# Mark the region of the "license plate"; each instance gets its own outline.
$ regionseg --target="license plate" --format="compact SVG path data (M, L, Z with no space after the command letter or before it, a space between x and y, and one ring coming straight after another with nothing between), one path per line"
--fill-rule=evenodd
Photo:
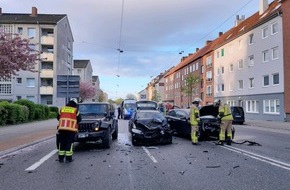
M238 115L237 115L236 117L242 117Z
M78 138L84 138L88 135L85 134L78 134Z

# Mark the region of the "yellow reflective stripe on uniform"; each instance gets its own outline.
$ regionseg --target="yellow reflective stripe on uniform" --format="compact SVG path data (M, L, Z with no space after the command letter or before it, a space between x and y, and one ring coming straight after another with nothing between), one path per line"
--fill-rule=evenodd
M72 156L73 154L73 145L72 143L70 150L71 151L66 151L65 154L67 156Z
M75 112L75 108L67 107L63 107L61 110L61 112L70 113L74 113Z

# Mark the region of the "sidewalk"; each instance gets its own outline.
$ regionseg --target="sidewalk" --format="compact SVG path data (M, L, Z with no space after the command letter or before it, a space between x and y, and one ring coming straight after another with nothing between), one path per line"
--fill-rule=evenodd
M285 130L290 131L290 122L276 121L259 120L246 120L244 124L245 125L253 126L258 127L269 128L274 129Z

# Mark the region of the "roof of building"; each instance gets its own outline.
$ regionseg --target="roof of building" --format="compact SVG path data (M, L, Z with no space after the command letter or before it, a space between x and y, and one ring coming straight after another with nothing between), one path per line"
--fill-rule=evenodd
M31 14L17 14L7 13L4 13L0 14L0 23L5 24L5 23L10 24L10 23L21 24L56 24L61 20L68 16L65 14L38 14L35 16L31 16Z
M91 60L74 60L74 66L73 64L74 68L86 68L90 61Z

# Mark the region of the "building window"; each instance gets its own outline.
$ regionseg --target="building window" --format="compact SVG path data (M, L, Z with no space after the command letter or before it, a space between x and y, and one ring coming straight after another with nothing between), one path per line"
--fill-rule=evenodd
M273 77L273 85L278 85L279 83L279 73L276 73L272 75Z
M77 73L80 74L81 73L81 69L77 69Z
M269 50L266 50L262 52L263 60L263 62L268 62L269 60Z
M21 84L22 82L22 78L18 78L16 79L18 84Z
M274 47L273 49L272 47L272 58L273 60L278 59L278 47Z
M195 70L198 70L199 66L199 62L198 61L195 65Z
M238 69L243 69L243 59L240 59L238 62Z
M233 64L230 64L229 69L230 72L233 72L234 68Z
M212 86L210 85L211 86L207 86L206 89L206 95L208 96L212 96Z
M212 57L210 56L206 58L206 65L208 68L212 66Z
M221 90L223 93L225 89L224 88L224 84L221 84Z
M27 87L35 87L35 78L27 78Z
M249 66L254 66L254 55L252 55L248 57Z
M224 49L225 48L221 49L221 56L223 57L225 54Z
M35 96L27 96L27 100L34 102L35 102Z
M235 101L233 100L228 100L227 103L229 106L235 106Z
M279 99L273 99L269 100L264 100L264 113L266 113L279 114L280 112L280 103Z
M246 102L246 112L249 113L259 113L259 102L255 100L249 100L247 101Z
M224 74L224 67L221 67L221 74Z
M0 94L11 94L11 84L0 84Z
M254 88L254 78L249 78L249 88Z
M238 83L238 89L241 90L243 89L243 80L239 80Z
M16 99L19 100L21 99L21 96L16 96Z
M254 34L250 34L249 37L249 45L253 44L254 40L253 42L254 38Z
M269 29L267 25L266 27L262 29L262 37L263 39L268 37L269 35Z
M218 50L216 56L217 54L217 58L221 57L220 56L220 54Z
M206 74L206 79L207 81L211 81L212 79L212 71L207 71Z
M20 35L24 34L23 33L23 27L18 27L17 29L17 33Z
M219 88L219 84L217 84L216 87L216 92L218 93L220 89Z
M262 78L264 78L263 81L263 85L264 87L269 86L269 75L266 75Z
M218 77L219 74L220 76L220 69L218 67L216 72Z
M272 35L278 33L278 23L276 22L272 24L271 27L271 33Z
M35 38L36 36L36 29L34 28L28 28L28 37L31 38Z
M204 66L202 64L201 69L201 74L205 73L204 72Z

